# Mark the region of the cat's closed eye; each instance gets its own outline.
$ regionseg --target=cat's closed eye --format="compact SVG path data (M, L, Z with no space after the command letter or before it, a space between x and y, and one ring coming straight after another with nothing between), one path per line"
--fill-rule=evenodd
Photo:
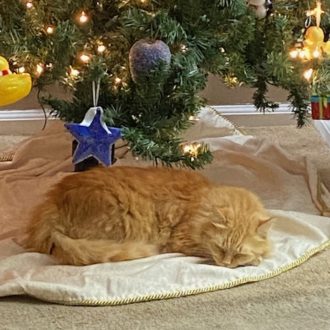
M217 245L217 249L213 255L213 258L216 265L232 268L241 266L250 265L258 265L262 259L262 258L250 253L230 252L226 251L222 247L218 246Z
M233 259L233 263L234 267L246 265L257 265L260 263L261 259L261 258L258 257L251 254L243 254L242 253L235 255L235 257Z

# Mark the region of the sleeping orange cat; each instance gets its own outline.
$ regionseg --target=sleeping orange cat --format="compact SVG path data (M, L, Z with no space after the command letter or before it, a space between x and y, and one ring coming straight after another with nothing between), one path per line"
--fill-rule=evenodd
M197 172L174 169L119 167L98 168L68 176L55 186L49 193L46 200L34 210L27 232L27 238L24 244L27 249L53 255L61 264L84 265L106 262L128 260L146 257L162 253L182 253L186 255L203 257L220 266L233 267L245 265L258 265L270 248L266 227L262 225L269 220L269 216L256 195L242 188L214 185Z

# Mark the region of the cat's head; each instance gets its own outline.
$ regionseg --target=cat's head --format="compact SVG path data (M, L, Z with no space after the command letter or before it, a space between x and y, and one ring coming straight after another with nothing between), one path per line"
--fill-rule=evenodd
M230 188L219 190L219 193L223 195L219 198L219 202L215 202L212 218L206 229L206 243L208 247L210 255L215 264L231 268L247 265L258 265L262 260L270 251L270 243L266 236L270 225L271 218L267 213L257 196L246 190L239 188Z

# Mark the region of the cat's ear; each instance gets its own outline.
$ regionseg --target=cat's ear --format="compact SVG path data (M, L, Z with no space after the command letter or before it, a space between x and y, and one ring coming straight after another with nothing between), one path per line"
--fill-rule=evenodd
M258 217L258 221L259 221L258 225L258 229L257 230L260 235L264 237L266 236L268 231L269 231L271 224L271 220L275 217L272 217L266 214L259 214Z

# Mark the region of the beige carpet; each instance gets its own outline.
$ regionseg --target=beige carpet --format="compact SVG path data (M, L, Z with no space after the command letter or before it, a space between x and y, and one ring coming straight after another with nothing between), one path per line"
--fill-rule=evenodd
M294 155L305 156L311 159L319 169L324 169L329 168L330 160L330 149L313 126L310 125L299 129L294 126L280 126L258 127L245 127L240 129L244 134L251 135L262 138L266 138L273 142L277 143Z
M297 268L266 281L245 285L226 290L196 296L113 307L74 307L54 305L26 298L13 297L0 299L0 329L181 329L219 329L234 330L238 329L249 330L303 329L324 330L330 328L330 249L319 254ZM246 133L279 141L289 152L308 155L313 159L319 168L326 168L329 161L329 151L312 127L298 131L292 126L285 127L252 128L246 129Z
M312 125L309 125L298 130L295 126L281 126L259 127L245 127L240 129L244 134L251 135L262 138L266 138L273 142L277 143L294 155L305 156L313 160L313 162L318 169L321 179L330 191L330 148Z

